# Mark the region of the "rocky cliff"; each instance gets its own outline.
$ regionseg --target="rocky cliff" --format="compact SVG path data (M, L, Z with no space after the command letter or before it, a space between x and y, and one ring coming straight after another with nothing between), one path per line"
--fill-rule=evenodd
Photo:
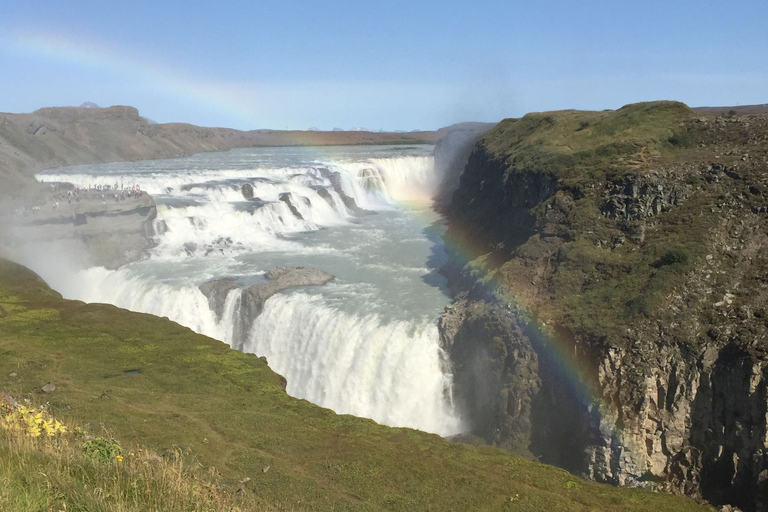
M472 422L472 433L487 442L552 463L588 477L613 484L651 487L703 498L715 504L732 504L749 511L768 508L768 437L768 196L768 117L761 115L716 117L699 114L676 102L629 105L616 111L532 114L500 123L475 146L449 209L448 241L456 253L444 270L456 299L440 321L442 343L453 360L456 399Z
M236 289L240 290L236 305L237 317L239 321L235 322L232 337L232 347L242 351L255 319L262 313L265 302L272 296L286 289L313 286L321 286L334 279L334 275L321 270L309 267L294 267L278 266L264 273L263 278L266 282L258 282L249 286L243 286L240 281L253 280L253 276L244 278L232 277L218 278L203 283L199 288L206 297L212 310L216 312L217 318L221 320L229 293Z
M437 142L434 150L435 170L442 179L435 198L436 204L441 208L449 204L452 196L459 185L459 180L473 148L477 141L495 125L489 123L468 122L456 124L441 130L444 134Z
M78 189L67 183L49 183L40 185L35 197L17 204L14 209L0 209L0 255L24 261L49 261L61 270L97 266L114 269L144 256L148 250L154 246L154 221L157 215L156 206L151 196L139 191L103 191ZM62 261L65 256L73 261Z

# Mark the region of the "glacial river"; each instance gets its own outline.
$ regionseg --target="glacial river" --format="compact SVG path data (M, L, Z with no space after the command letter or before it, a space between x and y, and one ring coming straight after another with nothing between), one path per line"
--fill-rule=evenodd
M43 275L64 297L107 303L168 318L248 352L266 356L271 367L288 379L287 393L337 411L370 418L387 425L412 427L448 436L463 429L450 401L451 378L438 342L437 319L449 300L444 279L435 270L445 262L441 218L431 210L431 198L439 183L430 146L362 146L353 147L250 148L167 160L77 166L39 173L38 180L67 181L81 186L137 184L154 197L158 207L156 246L148 258L113 271L91 267L72 276ZM269 298L257 319L247 319L248 331L240 334L235 327L241 319L239 290L230 291L221 315L212 310L199 285L219 277L237 277L243 287L263 279L264 272L279 265L314 267L332 273L336 278L327 285L289 289ZM242 186L251 186L253 198L246 201Z

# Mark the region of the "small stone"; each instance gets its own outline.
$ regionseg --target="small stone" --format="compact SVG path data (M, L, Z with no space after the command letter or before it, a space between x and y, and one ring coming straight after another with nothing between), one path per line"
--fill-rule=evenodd
M53 384L49 382L47 384L42 387L42 391L46 393L50 393L56 390L56 386Z
M5 393L1 393L0 396L7 404L14 408L18 407L18 403L14 398L14 397L9 394Z
M17 374L14 372L10 373L9 376L13 378L17 377Z

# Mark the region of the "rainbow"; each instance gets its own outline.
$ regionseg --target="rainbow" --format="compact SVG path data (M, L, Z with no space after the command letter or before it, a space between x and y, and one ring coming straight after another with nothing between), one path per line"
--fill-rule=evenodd
M621 423L619 411L612 405L606 402L597 379L595 368L590 368L587 361L574 352L574 344L565 333L556 331L549 327L544 320L540 319L541 307L523 294L502 286L500 274L486 264L481 257L487 250L477 249L481 247L490 247L490 244L476 241L471 244L465 241L472 239L474 234L469 232L469 228L465 227L452 236L443 236L446 248L453 259L464 265L472 262L479 275L476 281L482 289L480 294L494 297L516 315L540 358L546 360L551 370L556 373L560 383L566 385L571 401L588 410L591 418L599 421L599 428L603 435L607 434L611 439L611 449L620 451L622 458L631 460L639 464L644 464L646 460L645 447L640 445L636 438L625 432Z
M0 45L7 50L22 57L69 65L79 69L138 83L142 87L166 94L171 97L179 97L201 107L225 114L229 117L251 125L256 124L260 116L258 105L258 91L256 85L201 80L175 68L170 64L138 57L130 53L116 48L108 42L80 39L70 34L65 35L48 32L44 33L25 31L13 33L0 39Z

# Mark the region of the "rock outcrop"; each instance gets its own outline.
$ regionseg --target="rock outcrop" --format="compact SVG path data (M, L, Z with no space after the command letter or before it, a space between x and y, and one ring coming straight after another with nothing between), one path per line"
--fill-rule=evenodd
M454 398L471 423L471 433L489 443L551 463L604 483L647 487L689 495L753 512L768 508L768 369L768 117L701 118L676 103L630 105L616 112L539 114L503 122L476 144L449 209L449 242L475 258L467 264L458 252L444 270L456 299L440 321L441 342L453 362Z
M151 196L145 193L85 190L77 190L69 184L51 183L42 186L37 198L18 203L14 211L0 211L0 251L8 256L25 260L36 253L65 254L77 258L77 264L83 268L98 266L114 269L143 257L154 246L156 206Z
M238 316L239 321L235 323L235 330L233 334L234 344L233 348L242 349L246 337L254 320L260 315L267 300L275 294L290 288L310 286L321 286L334 279L334 275L321 270L309 267L292 267L280 266L267 271L263 276L266 282L261 282L247 286L242 286L238 278L230 277L220 278L209 281L199 286L200 290L208 299L211 308L220 319L224 313L224 309L227 297L231 291L240 288L240 293L238 309Z
M361 208L356 202L354 198L346 194L341 183L341 174L338 172L327 171L325 175L329 180L334 190L341 198L346 208L356 215L367 215L374 214L375 212Z

